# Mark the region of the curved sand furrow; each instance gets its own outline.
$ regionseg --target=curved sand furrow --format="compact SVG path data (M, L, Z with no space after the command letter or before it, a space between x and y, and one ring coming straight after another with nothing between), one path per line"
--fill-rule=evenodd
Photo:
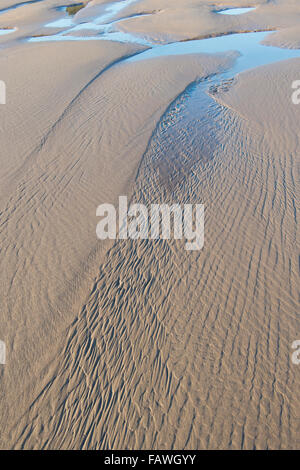
M47 132L40 145L25 160L19 171L11 173L15 186L10 186L10 191L2 200L2 210L5 215L1 229L2 243L7 269L3 287L9 294L7 301L3 306L11 320L6 326L5 336L14 338L14 343L8 343L8 351L15 364L14 369L2 384L4 393L15 383L16 393L14 399L18 406L10 410L10 420L14 421L13 416L29 406L28 399L33 396L33 390L40 390L40 376L46 373L45 367L51 356L55 355L65 329L74 320L74 313L83 301L99 265L99 260L110 244L98 243L95 234L95 208L102 202L116 202L117 195L129 192L142 153L157 121L173 97L197 77L211 73L230 62L231 58L215 58L190 56L180 61L175 58L153 61L149 64L122 64L111 67L84 86ZM39 315L31 319L31 311L38 311ZM22 356L22 361L17 361L21 351L26 351ZM19 393L21 383L27 393ZM139 111L143 106L146 112L142 116ZM27 383L28 369L30 378Z

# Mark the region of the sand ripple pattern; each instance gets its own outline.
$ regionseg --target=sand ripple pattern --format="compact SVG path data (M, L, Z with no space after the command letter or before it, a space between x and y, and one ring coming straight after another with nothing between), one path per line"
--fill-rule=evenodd
M299 329L298 302L299 264L296 256L297 236L296 194L298 190L296 161L297 139L291 130L289 152L283 152L278 135L272 139L272 128L267 131L256 121L249 121L234 110L214 102L192 88L177 100L160 122L140 165L131 199L148 204L156 202L203 202L206 207L205 250L195 253L185 252L181 241L163 241L117 242L108 252L85 304L68 330L67 339L58 356L50 366L43 388L15 429L17 448L75 448L88 449L122 448L193 449L230 448L234 449L299 448L299 372L291 363L290 345ZM195 115L195 102L200 111Z

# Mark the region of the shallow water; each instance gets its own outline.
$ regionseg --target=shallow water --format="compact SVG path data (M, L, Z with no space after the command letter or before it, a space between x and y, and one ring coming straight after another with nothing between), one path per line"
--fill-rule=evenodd
M72 18L70 17L65 18L59 19L45 25L45 27L54 28L70 28L74 23Z
M0 36L12 33L16 31L16 28L11 28L13 29L0 29Z
M47 24L44 26L52 28L72 28L68 32L80 29L93 29L97 30L104 26L118 14L118 13L131 4L136 2L138 0L124 0L111 4L109 4L101 15L96 17L90 21L77 24L75 16L63 18ZM81 26L81 28L77 27ZM63 10L66 11L66 9Z
M98 16L91 20L87 21L83 21L78 23L74 16L72 17L68 16L54 21L45 25L48 28L61 28L64 30L54 35L34 37L27 40L30 42L65 41L77 41L110 40L120 42L124 42L137 43L143 45L151 45L150 43L142 38L135 37L134 35L113 30L113 25L127 18L115 19L116 15L131 4L139 0L123 0L112 4L110 4L106 7L102 15ZM72 33L79 31L95 31L95 35L85 36L72 35ZM135 15L129 18L138 17L147 15ZM63 6L64 11L67 9Z
M140 37L131 34L113 30L112 25L120 20L116 19L116 16L121 10L138 0L123 0L107 6L102 15L98 16L94 20L77 24L74 21L74 17L63 18L47 25L47 27L64 28L68 27L56 35L44 36L29 39L30 42L63 41L75 41L108 40L120 42L129 42L144 45L150 48L146 51L126 60L131 62L172 55L182 55L200 53L214 54L217 53L225 53L229 51L237 51L239 55L230 71L231 76L249 69L283 60L300 57L300 50L285 49L281 48L261 45L261 42L269 32L242 33L230 34L212 38L179 42L163 45L154 44ZM225 10L219 13L226 14L240 14L255 8L234 8ZM95 30L95 35L87 36L80 36L72 35L72 33L85 30ZM226 73L220 74L222 78L226 77Z
M228 15L239 15L247 13L256 9L254 7L250 7L248 8L232 8L216 12L219 14Z
M266 36L270 32L256 32L250 33L231 34L224 36L206 39L181 42L177 42L170 44L153 47L153 48L135 56L128 61L138 61L158 57L173 55L181 55L199 53L206 53L210 54L219 53L224 53L230 51L235 51L239 52L240 56L236 61L234 66L231 70L237 73L253 68L283 60L300 57L300 49L286 49L275 47L265 46L260 43Z

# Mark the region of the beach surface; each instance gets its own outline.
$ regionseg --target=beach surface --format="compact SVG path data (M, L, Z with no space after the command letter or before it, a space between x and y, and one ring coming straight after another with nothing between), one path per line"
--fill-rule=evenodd
M120 2L91 1L71 19L60 7L74 1L43 0L21 5L15 0L2 0L0 12L0 29L14 31L0 36L0 78L6 85L6 105L0 105L0 241L1 283L0 339L6 344L6 365L0 365L0 449L300 449L300 366L292 363L292 342L300 339L299 278L299 136L300 106L292 102L292 83L300 79L300 7L297 0L218 1L190 0L127 0L121 9L106 10ZM185 251L184 240L96 240L97 206L106 203L117 205L120 194L130 201L146 204L205 204L205 244L201 251ZM267 31L263 41L266 56L276 48L292 55L241 72L238 44L224 51L183 51L193 40L258 31ZM219 14L227 7L256 7L242 15ZM169 54L164 46L175 42L182 52ZM57 21L70 21L60 27Z

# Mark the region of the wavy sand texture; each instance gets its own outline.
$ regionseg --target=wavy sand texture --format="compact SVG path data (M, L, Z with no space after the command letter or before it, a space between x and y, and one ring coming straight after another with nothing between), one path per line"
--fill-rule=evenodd
M231 64L233 55L172 57L131 64L121 59L140 50L138 46L104 43L21 44L14 40L1 51L1 74L14 91L1 117L0 228L1 237L0 332L7 345L8 363L0 368L0 447L33 449L174 448L230 448L234 449L299 448L299 368L291 363L291 345L299 331L299 212L299 108L291 103L291 82L299 78L299 59L242 74L226 88L219 88L212 99L189 84ZM132 241L97 243L95 208L103 202L115 203L121 193L144 203L204 202L206 209L205 248L199 252L186 252L181 241ZM285 1L263 2L249 20L239 19L235 26L257 24L260 16L267 23L294 27L298 3ZM186 2L189 18L185 31L177 29L175 18L179 13L166 0L164 21L152 19L151 33L165 40L164 34L182 37L205 31L204 24L193 24L196 2ZM213 2L203 2L202 14L218 26L232 27L232 19L227 23L211 12ZM140 2L140 8L158 8L156 0ZM172 16L174 22L169 31L163 31ZM247 5L242 0L230 4Z

